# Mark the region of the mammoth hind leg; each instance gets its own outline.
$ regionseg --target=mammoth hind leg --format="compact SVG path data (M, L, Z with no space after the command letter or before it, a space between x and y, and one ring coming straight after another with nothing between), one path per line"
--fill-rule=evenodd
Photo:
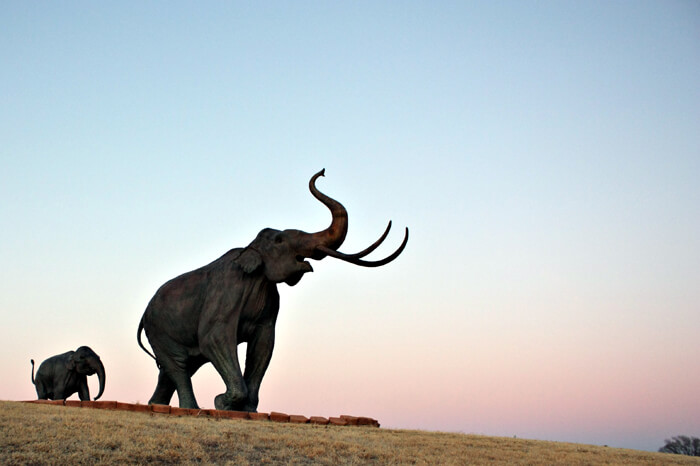
M173 393L177 391L179 402L179 407L197 409L199 408L194 395L191 380L192 375L197 371L206 360L202 359L189 360L186 369L171 361L165 361L161 357L162 365L159 375L158 383L149 404L170 404Z
M176 389L176 385L164 370L162 368L159 374L156 388L148 404L162 404L167 405L169 404Z
M191 376L188 371L183 370L168 374L175 383L178 395L180 408L186 408L197 409L199 408L194 395L191 380Z
M36 390L38 399L53 399L53 391L48 388L43 379L40 379L37 374L37 379L35 385Z
M177 390L179 402L179 407L198 409L199 407L194 396L191 380L189 375L185 370L167 371L161 369L159 376L157 385L153 395L149 401L149 404L170 404L173 394Z

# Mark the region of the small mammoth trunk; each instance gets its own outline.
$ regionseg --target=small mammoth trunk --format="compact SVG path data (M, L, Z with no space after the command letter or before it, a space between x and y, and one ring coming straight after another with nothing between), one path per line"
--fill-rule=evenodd
M106 378L104 367L100 359L97 360L93 365L96 372L98 376L99 382L99 391L94 400L98 400L102 395L104 391L105 386Z

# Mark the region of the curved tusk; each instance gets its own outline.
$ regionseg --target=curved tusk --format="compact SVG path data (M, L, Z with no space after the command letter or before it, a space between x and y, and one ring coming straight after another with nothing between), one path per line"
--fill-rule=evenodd
M408 229L406 226L404 240L398 249L388 257L378 261L369 261L361 260L360 258L372 252L384 239L388 233L391 223L391 221L385 232L379 240L365 250L355 254L345 254L334 250L324 246L318 246L316 249L329 256L357 265L367 267L377 267L385 265L396 259L403 251L407 243L409 235Z
M363 257L369 254L375 250L386 238L389 232L392 225L390 220L386 229L379 239L374 243L362 251L354 254L347 254L339 253L344 255L345 258L350 259L358 259Z

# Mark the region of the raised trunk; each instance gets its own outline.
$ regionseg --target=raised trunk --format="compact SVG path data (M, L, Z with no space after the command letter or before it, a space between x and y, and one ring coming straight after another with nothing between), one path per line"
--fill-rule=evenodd
M102 395L104 391L106 378L104 367L100 359L97 359L97 363L94 363L94 368L98 376L99 382L99 391L97 395L93 400L98 400Z
M315 185L317 178L325 175L325 168L312 177L309 183L309 188L312 194L330 210L332 215L332 221L329 227L325 230L310 235L310 242L314 250L318 245L332 250L336 250L341 246L345 239L348 228L348 215L344 206L337 201L320 192ZM327 254L315 249L311 258L319 260L325 257Z

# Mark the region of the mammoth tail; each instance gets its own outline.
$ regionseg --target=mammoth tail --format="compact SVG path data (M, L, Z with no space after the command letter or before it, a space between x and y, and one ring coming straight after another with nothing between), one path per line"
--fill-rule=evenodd
M154 354L152 354L149 350L145 348L142 342L141 337L142 330L144 329L143 317L142 316L137 332L137 340L139 345L143 350L144 351L155 360L157 365L160 367L158 363L157 359Z
M36 385L34 375L34 369L35 363L33 359L31 359L32 370L31 375L31 380L34 385Z

